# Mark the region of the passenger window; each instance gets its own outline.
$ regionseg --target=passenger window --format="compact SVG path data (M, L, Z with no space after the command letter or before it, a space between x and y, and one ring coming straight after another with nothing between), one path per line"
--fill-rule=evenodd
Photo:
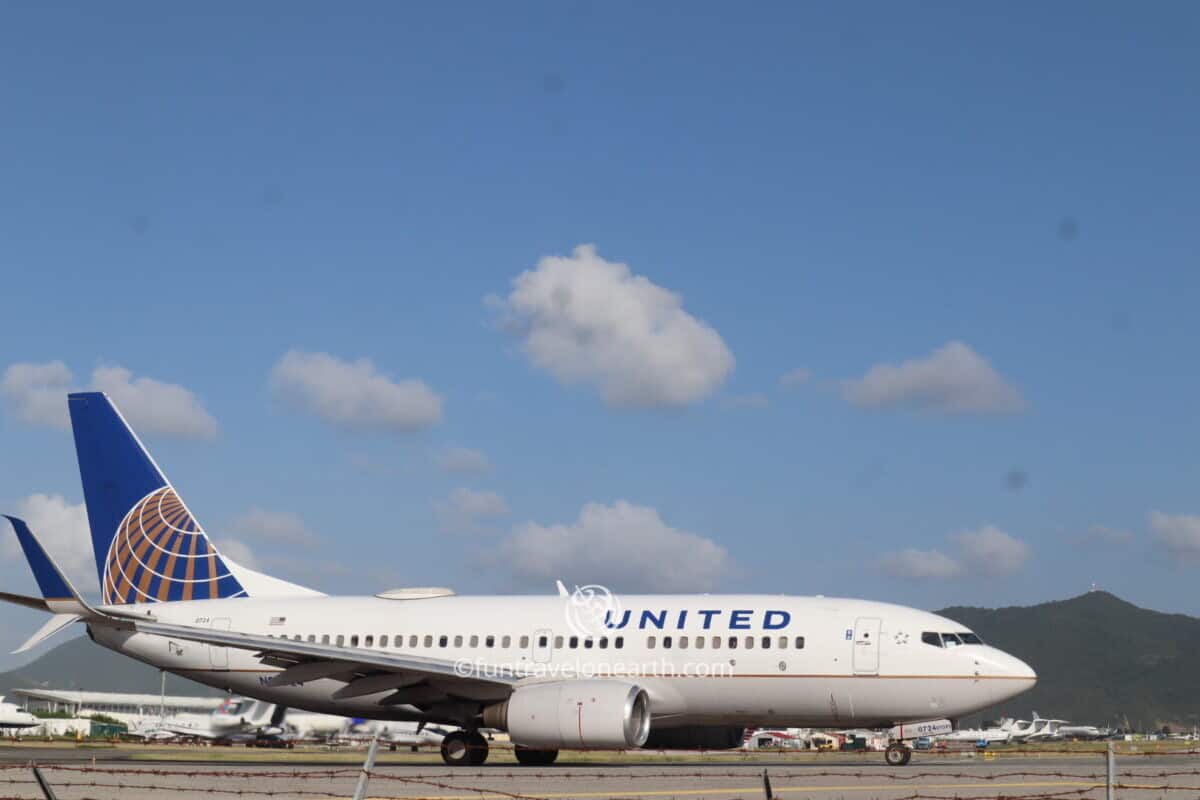
M571 649L577 649L578 647L579 640L577 636L571 636L568 641L569 647Z
M736 649L738 644L737 636L729 636L728 639L728 647L731 649Z
M696 636L695 639L695 649L703 649L705 644L705 636Z
M358 647L359 643L359 635L352 635L350 638L350 647Z
M538 644L539 648L544 648L548 647L549 643L549 637L543 635L539 637Z
M321 643L327 646L330 642L330 635L326 634L321 636Z
M501 644L501 648L509 648L511 645L511 636L506 635L502 637Z
M307 638L307 641L311 643L315 643L316 638L315 635L310 634Z
M555 636L554 641L554 647L557 649L562 649L563 645L563 638L560 634L559 636Z
M409 648L417 648L419 639L417 635L410 635L409 642Z
M672 646L672 636L663 636L663 645L664 649L670 649Z
M447 646L449 641L448 636L444 635L440 635L438 642L438 646L443 648Z
M624 644L624 640L623 636L618 636L615 640L615 645L616 649L623 649Z
M607 637L601 637L599 640L599 649L608 649L608 641Z
M472 648L477 648L479 643L479 635L472 635L469 640L469 646Z
M585 649L592 649L594 644L593 639L589 637L585 638L583 643Z
M381 635L379 645L382 648L387 648L389 639L388 635Z
M929 645L937 647L942 647L942 642L939 634L935 632L923 632L921 635L922 642Z
M495 637L491 635L487 635L485 639L485 648L493 648L495 644Z
M720 636L713 636L711 641L712 649L720 649L722 641Z
M521 649L525 649L529 647L529 635L523 635L518 639L518 644Z
M454 639L454 647L458 648L462 647L463 643L463 635L456 635Z
M344 635L339 634L336 638L336 646L340 647L344 647Z
M679 636L679 649L687 649L688 645L688 636Z
M649 636L647 639L647 649L654 649L656 645L656 636Z
M804 649L805 645L805 637L801 636L797 636L795 639L795 643L794 645L796 649Z
M364 642L364 646L369 648L374 646L374 635L366 635Z
M763 649L769 649L771 645L771 638L768 636L763 636L762 638L761 645Z
M745 636L745 649L752 649L754 646L754 636Z
M432 635L426 635L424 638L424 647L429 648L433 646L433 639Z
M788 638L785 636L780 636L778 639L778 647L781 649L786 649L788 646Z

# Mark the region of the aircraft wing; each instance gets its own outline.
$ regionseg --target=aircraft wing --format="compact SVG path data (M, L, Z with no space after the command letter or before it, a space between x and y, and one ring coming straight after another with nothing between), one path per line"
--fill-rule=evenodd
M424 706L444 698L504 699L521 676L512 671L499 668L483 670L474 663L409 655L373 649L340 647L333 645L133 618L121 618L120 624L129 625L142 633L250 651L265 665L283 667L282 671L270 679L268 685L285 686L325 678L343 680L347 685L333 695L334 699L346 699L395 690L380 704Z

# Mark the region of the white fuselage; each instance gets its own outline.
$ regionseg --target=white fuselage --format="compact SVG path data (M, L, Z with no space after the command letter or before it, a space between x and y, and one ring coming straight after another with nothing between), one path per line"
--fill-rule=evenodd
M689 725L875 726L963 715L1000 703L1032 687L1037 677L1023 661L982 643L945 648L922 643L922 632L963 632L965 626L923 611L879 602L831 598L757 595L621 595L622 612L611 617L604 638L578 636L569 623L568 599L560 596L439 597L401 600L370 597L244 598L120 606L122 613L150 612L161 622L226 630L503 667L533 681L605 676L638 684L648 692L655 728ZM391 690L340 701L331 696L346 683L328 678L285 687L264 685L280 668L262 664L252 651L213 646L94 625L90 630L97 643L163 669L224 690L299 709L363 718L456 721L411 705L380 705ZM510 689L497 685L495 700L504 700Z

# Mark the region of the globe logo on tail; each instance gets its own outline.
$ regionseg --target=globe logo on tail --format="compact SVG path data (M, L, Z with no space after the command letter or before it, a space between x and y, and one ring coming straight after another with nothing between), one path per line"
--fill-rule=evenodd
M105 563L102 592L105 604L116 604L209 599L237 596L245 593L201 528L171 486L164 486L145 496L127 513L111 543Z

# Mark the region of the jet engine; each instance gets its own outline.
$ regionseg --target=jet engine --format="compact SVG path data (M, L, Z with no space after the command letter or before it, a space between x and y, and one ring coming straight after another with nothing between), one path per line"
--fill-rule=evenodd
M517 688L506 701L484 708L482 726L507 730L513 743L529 748L562 749L621 749L642 747L648 737L651 720L648 697L645 690L633 684L604 679L586 679L533 684Z

